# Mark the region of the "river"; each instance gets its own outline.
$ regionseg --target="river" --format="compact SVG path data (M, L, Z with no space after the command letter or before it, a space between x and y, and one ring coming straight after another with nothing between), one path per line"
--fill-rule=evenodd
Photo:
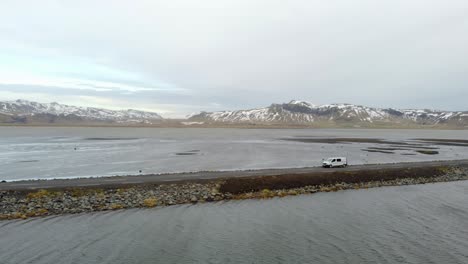
M0 222L0 259L2 264L33 263L81 263L85 264L98 263L126 264L149 263L330 263L468 263L468 181L420 185L354 190L262 200L250 200L175 206L161 208L128 210Z

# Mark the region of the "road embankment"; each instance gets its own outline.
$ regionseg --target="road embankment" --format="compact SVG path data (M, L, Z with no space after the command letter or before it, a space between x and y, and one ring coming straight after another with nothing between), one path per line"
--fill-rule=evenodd
M179 204L208 202L237 199L262 199L292 195L337 191L351 189L363 189L386 186L393 186L468 180L468 161L456 161L421 163L406 163L379 166L374 164L368 168L364 166L345 169L324 170L319 168L280 170L266 170L262 171L238 172L231 176L221 173L218 178L214 172L211 178L195 177L167 182L156 182L150 181L132 184L124 181L120 184L114 185L108 184L80 186L66 185L54 185L52 180L46 183L54 188L13 188L0 190L0 219L24 219L30 217L124 209L129 208L144 208Z

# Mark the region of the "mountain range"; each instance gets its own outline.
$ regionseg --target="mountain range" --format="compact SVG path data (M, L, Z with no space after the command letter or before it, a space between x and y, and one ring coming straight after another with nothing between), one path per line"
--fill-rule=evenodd
M468 111L446 111L422 109L406 109L378 108L349 104L337 104L315 105L308 102L292 100L288 103L276 104L261 108L245 110L209 112L201 112L190 116L184 120L175 120L165 119L156 113L129 109L125 110L113 110L98 108L73 106L56 103L41 103L24 100L0 102L0 124L58 124L81 125L103 124L112 125L126 125L130 124L185 127L190 126L214 127L219 126L262 126L285 127L293 126L310 127L429 127L468 128Z
M137 123L152 124L161 121L162 117L156 113L142 111L129 109L127 110L112 110L99 108L71 106L57 103L41 103L24 100L17 100L15 101L6 101L0 102L0 123L117 123L121 124L132 123Z
M267 107L247 110L208 112L203 112L189 116L188 120L193 121L213 123L228 123L235 124L244 123L249 124L288 124L318 126L342 126L383 127L387 126L389 127L431 126L468 127L468 111L443 111L423 109L408 109L376 108L350 104L337 104L315 105L308 102L292 100L288 103L278 104L273 104Z

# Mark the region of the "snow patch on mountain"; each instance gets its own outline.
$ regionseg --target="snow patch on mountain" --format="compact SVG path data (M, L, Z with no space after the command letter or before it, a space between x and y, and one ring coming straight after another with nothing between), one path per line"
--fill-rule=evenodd
M55 102L51 103L41 103L24 100L18 100L14 101L8 101L0 102L0 113L9 115L32 116L39 114L47 114L66 117L69 116L75 116L90 120L97 120L121 122L143 122L147 123L156 120L162 120L162 117L156 113L130 109L126 110L113 110L89 107L82 107L60 104Z
M293 100L288 103L278 104L273 104L268 107L247 110L208 112L202 112L195 115L191 115L190 120L199 120L216 122L235 123L293 123L308 124L316 122L341 123L372 123L376 122L385 123L413 123L429 125L436 125L441 123L467 121L462 118L466 112L459 112L441 111L422 109L410 109L402 110L390 108L376 108L350 104L335 104L315 105L309 102Z

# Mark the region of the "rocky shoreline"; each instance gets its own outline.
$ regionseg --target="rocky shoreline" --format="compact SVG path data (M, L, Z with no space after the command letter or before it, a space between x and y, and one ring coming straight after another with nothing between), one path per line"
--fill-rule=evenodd
M350 180L339 181L332 183L325 181L321 184L305 184L299 187L292 185L289 189L281 185L275 186L270 184L271 188L263 188L261 184L257 186L250 186L248 192L245 188L230 192L229 179L214 180L205 182L186 182L167 184L154 184L102 189L90 188L71 188L60 190L37 190L29 192L21 191L0 191L0 220L17 219L25 219L31 217L65 214L70 214L131 208L145 208L181 204L207 202L226 200L253 199L262 199L292 195L309 194L319 192L328 192L351 189L363 189L387 186L394 186L468 180L468 167L440 167L429 173L425 171L423 176L413 173L406 176L396 175L392 178L387 176L378 180L356 180L356 175L349 175ZM271 179L256 177L255 180L261 179L263 185ZM271 177L275 179L280 177Z

